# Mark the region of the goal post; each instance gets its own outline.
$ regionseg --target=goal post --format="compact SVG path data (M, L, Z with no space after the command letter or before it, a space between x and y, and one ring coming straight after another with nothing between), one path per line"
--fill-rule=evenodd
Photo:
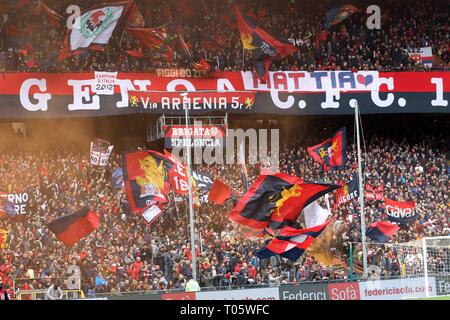
M398 255L397 255L401 270L400 278L416 278L423 279L425 298L443 295L450 295L450 236L441 236L439 237L425 237L419 240L403 243L392 244Z
M450 296L450 236L439 236L435 237L425 237L418 240L401 243L366 243L368 258L368 276L366 281L361 282L361 286L366 290L364 299L407 299L428 298ZM362 275L362 242L352 243L349 257L352 262L350 272L354 271Z

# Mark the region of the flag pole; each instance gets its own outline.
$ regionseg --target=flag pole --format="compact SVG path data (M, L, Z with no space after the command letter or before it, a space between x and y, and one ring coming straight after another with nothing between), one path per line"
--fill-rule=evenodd
M244 69L245 61L245 49L243 43L242 45L242 62L241 71L245 70Z
M185 124L187 137L186 142L187 142L186 149L186 165L187 169L188 189L188 197L189 213L190 229L192 264L191 263L192 273L192 277L194 281L197 281L197 265L196 261L195 238L195 231L194 214L192 197L191 174L191 159L190 136L188 127L189 125L189 118L188 103L184 103L185 111ZM185 100L188 93L183 93Z
M356 126L357 146L358 169L359 187L359 195L360 213L361 235L362 246L363 258L363 278L367 278L367 260L366 239L366 229L365 220L364 199L364 195L363 188L361 155L360 140L360 135L359 130L360 126L359 121L359 110L358 103L355 99L355 122Z

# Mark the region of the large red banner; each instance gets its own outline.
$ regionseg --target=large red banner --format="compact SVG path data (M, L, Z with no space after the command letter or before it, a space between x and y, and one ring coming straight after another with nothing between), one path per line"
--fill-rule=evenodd
M226 113L258 113L296 115L338 115L354 113L354 103L358 102L361 112L367 114L404 113L450 113L450 108L448 104L450 88L450 77L448 72L428 72L324 71L306 72L300 71L270 72L268 82L262 85L252 72L221 72L213 73L207 78L173 78L159 77L153 73L97 72L55 74L43 73L4 73L0 78L0 118L84 117L127 114L134 113L183 114L185 106L194 114L215 112Z

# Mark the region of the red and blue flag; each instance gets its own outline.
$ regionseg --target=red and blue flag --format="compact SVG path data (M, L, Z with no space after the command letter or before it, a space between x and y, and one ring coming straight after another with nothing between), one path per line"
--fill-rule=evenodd
M388 241L391 236L397 233L397 232L400 228L396 225L386 221L378 221L369 225L366 231L366 235L373 241L377 243L384 243Z
M84 208L72 214L65 215L54 220L47 224L47 227L54 233L57 238L61 241L68 247L72 246L81 239L87 236L93 231L99 227L99 216L97 212L92 211L88 208Z
M285 226L294 224L304 207L308 205L322 196L339 188L341 186L324 183L320 183L306 182L297 177L282 173L278 173L273 175L264 175L259 177L239 201L229 215L229 217L232 221L257 229L262 229L268 227L275 229L279 229Z
M339 170L345 169L346 165L346 129L345 127L338 130L332 137L328 138L320 144L307 148L308 153L319 163L323 164L325 170L329 170L331 168Z
M274 238L270 240L267 246L261 249L256 252L257 257L261 259L265 259L275 255L279 255L292 261L296 261L323 231L334 219L333 218L320 225L305 229L298 229L288 226L282 228Z

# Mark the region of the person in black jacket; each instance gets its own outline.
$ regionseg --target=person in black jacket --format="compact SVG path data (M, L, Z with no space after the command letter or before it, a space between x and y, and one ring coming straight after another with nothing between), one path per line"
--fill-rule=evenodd
M3 287L1 283L0 286L0 300L10 300L9 297L8 293Z

